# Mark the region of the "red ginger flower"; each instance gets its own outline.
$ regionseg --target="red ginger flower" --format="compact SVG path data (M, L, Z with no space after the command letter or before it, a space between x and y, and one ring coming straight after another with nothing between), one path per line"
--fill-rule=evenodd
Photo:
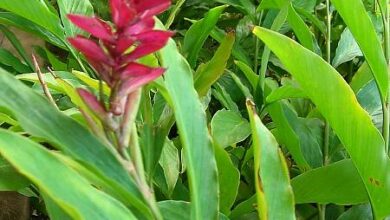
M127 95L133 92L139 88L162 75L165 69L161 68L153 68L137 63L137 59L160 50L167 43L168 39L172 36L172 32L157 30L153 30L155 23L153 16L160 14L170 6L170 0L110 0L113 25L96 17L88 17L80 15L68 15L68 18L77 26L83 30L91 34L94 39L89 39L79 36L69 39L69 42L83 54L99 74L100 78L104 81L111 87L114 97L110 97L111 101L110 111L117 115L122 114L123 110L122 104ZM86 90L79 93L87 103L96 102L96 100L92 100L90 95L86 95Z

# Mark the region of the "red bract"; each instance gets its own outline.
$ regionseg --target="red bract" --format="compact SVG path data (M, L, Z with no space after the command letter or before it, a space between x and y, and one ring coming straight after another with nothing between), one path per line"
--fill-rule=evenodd
M94 39L88 39L80 36L69 39L69 42L85 56L98 73L101 79L105 81L112 89L112 94L121 97L110 97L110 100L122 100L130 93L142 86L162 75L165 69L160 68L153 68L139 64L135 61L140 58L157 51L164 47L168 40L172 36L172 32L165 31L153 30L155 22L153 17L165 11L170 5L170 0L111 0L110 4L112 15L112 24L95 17L87 17L80 15L68 15L68 18L77 26L83 30L91 34ZM115 114L121 114L116 105Z

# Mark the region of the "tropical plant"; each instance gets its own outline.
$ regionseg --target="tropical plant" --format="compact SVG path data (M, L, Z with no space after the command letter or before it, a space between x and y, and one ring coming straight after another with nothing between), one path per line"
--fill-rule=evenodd
M34 215L42 219L238 219L339 219L385 219L390 217L389 103L390 23L389 1L383 0L213 0L209 1L193 0L66 0L0 0L0 29L11 48L0 48L0 192L0 218L13 219ZM34 49L34 55L28 54L21 38L13 32L15 27L45 41Z

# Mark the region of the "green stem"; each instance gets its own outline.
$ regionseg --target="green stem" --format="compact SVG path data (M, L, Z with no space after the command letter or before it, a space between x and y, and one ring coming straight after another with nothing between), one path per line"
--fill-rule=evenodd
M318 213L319 211L318 219L321 220L325 220L326 218L326 205L324 205L318 204Z
M329 64L331 61L331 25L332 15L330 11L330 4L329 0L326 0L326 10L327 14L326 18L327 26L326 47L326 59ZM328 121L325 122L324 138L323 157L324 158L323 161L324 165L327 165L328 163L329 143L330 133L330 126Z
M156 220L161 220L163 219L159 210L157 206L157 203L153 192L151 187L147 184L146 177L144 169L143 159L138 137L136 124L134 122L131 131L131 145L130 149L131 153L131 157L134 162L135 168L137 174L136 176L136 180L138 184L138 186L145 200L148 204L152 211L154 216Z
M326 14L327 12L326 20L327 26L326 47L326 59L328 63L331 63L331 27L332 15L330 11L330 1L326 0ZM329 122L326 119L325 123L324 136L323 157L323 164L325 167L328 163L329 159L328 156L329 158L330 132L331 130ZM321 205L321 204L318 205L319 211L319 219L321 220L325 220L326 216L326 204Z
M384 118L383 126L384 126L383 130L383 134L385 142L385 146L386 152L390 153L389 152L389 140L390 114L390 91L388 91L386 95L386 102L383 109L383 120ZM385 18L385 24L384 29L385 35L384 33L385 41L385 53L386 59L389 68L390 63L390 26L389 28L390 20L390 16L389 1L386 1ZM388 75L390 75L389 71L388 67Z
M388 74L390 79L389 65L390 67L390 29L389 25L390 23L390 19L389 0L386 3L386 5L384 9L382 4L381 5L379 1L375 4L378 4L382 15L382 20L384 28L384 43L385 57L387 62L388 68ZM382 101L383 119L383 123L382 134L385 141L385 149L388 154L390 154L389 147L389 143L390 111L390 91L387 91L387 94L384 95L384 100Z
M255 52L254 67L254 71L257 75L258 73L258 67L259 63L258 63L260 47L260 41L258 37L255 37ZM259 27L261 25L261 21L263 16L263 11L261 11L260 15L257 22Z

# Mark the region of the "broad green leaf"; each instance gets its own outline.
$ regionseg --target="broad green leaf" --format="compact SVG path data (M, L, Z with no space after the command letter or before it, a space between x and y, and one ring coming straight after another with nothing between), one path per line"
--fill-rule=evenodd
M255 107L252 101L248 100L247 103L247 107L251 125L253 141L254 157L255 184L258 206L259 218L264 219L295 219L294 197L290 183L288 168L283 154L279 148L278 144L272 134L263 124L255 111Z
M362 52L361 51L352 34L348 28L345 28L338 43L338 47L337 47L335 56L332 62L333 67L337 67L340 65L344 63L352 60L356 57L363 56Z
M217 218L218 212L218 184L216 163L213 149L210 142L207 127L205 113L201 104L194 86L192 71L189 65L179 52L174 41L170 40L166 47L161 50L160 55L161 63L167 70L164 76L166 88L169 94L172 103L178 128L186 159L191 195L191 219L213 219Z
M314 51L315 47L314 46L313 35L310 30L303 20L296 11L294 7L292 2L289 0L269 0L265 1L262 1L260 5L259 6L258 10L261 10L269 8L273 8L282 9L286 7L288 7L288 11L287 20L292 29L296 35L301 44L305 47L313 51Z
M373 217L371 208L369 204L362 204L364 205L360 205L354 206L349 209L337 218L337 220L370 220L374 219Z
M292 179L291 184L293 188L295 197L295 201L297 204L304 203L316 203L325 204L332 203L342 205L350 205L363 203L368 201L368 197L363 183L355 167L351 160L347 159L329 165L308 171Z
M266 102L270 103L278 101L285 99L292 98L306 98L306 94L304 92L298 85L292 84L286 84L272 91L266 98Z
M0 8L4 9L25 18L46 29L61 39L63 39L63 33L61 25L60 20L57 15L52 12L49 8L44 1L34 0L20 0L16 1L12 0L2 0L0 3Z
M0 70L0 98L0 106L9 110L20 123L21 127L30 134L36 137L42 138L46 140L54 146L73 158L80 161L85 166L105 181L111 184L112 187L120 192L128 198L129 204L133 205L142 210L148 210L141 200L141 195L130 176L123 166L114 151L103 144L83 126L77 122L61 113L43 97L13 77L3 70Z
M49 151L28 139L5 130L0 130L0 154L2 155L25 176L33 182L42 191L56 203L68 214L74 219L136 219L130 211L122 204L113 198L93 187L83 178L78 173L66 166Z
M230 210L234 203L237 197L240 180L240 174L239 172L232 162L230 157L228 153L224 149L214 142L214 146L218 170L219 184L220 194L219 192L220 198L220 209L221 213L228 215L230 212Z
M256 204L257 198L255 194L248 199L242 202L235 206L235 208L234 208L229 216L229 218L233 220L237 219L241 219L243 215L245 215L249 213L254 213L256 210ZM257 214L256 213L256 218L258 218Z
M308 27L303 20L299 15L291 4L289 6L287 20L289 24L293 30L301 44L312 51L316 50L315 49L314 44L313 35Z
M68 214L62 209L47 195L43 192L40 192L43 199L44 200L46 209L50 218L54 220L72 220L72 217Z
M226 8L228 6L222 5L224 6L219 6L212 9L206 14L204 18L196 22L190 27L186 33L184 40L183 47L183 52L187 57L189 64L193 67L195 66L197 61L198 55L202 47L210 33L214 28L221 14Z
M224 72L232 50L233 45L235 41L235 37L233 33L228 33L218 49L215 53L213 57L209 62L205 64L200 66L195 76L195 88L198 92L199 96L201 97L205 96L213 84L222 76Z
M0 158L0 177L1 175L0 182L0 191L16 191L26 187L30 184L30 181L23 176L19 173L17 171L14 167L1 157Z
M64 30L67 37L71 37L75 36L79 34L83 34L86 32L84 32L78 28L73 24L70 21L67 17L68 14L75 14L87 16L92 16L94 11L91 2L88 0L57 0L57 2L59 9L61 20L64 27Z
M381 42L376 33L375 28L361 0L332 0L333 5L342 18L353 35L361 50L365 58L371 69L381 94L381 99L384 100L387 98L389 89L389 80L387 64L385 58L384 53L382 49Z
M233 145L246 139L251 133L250 126L247 120L237 113L233 111L225 110L219 110L213 117L211 121L211 131L214 141L220 146L224 148Z
M164 218L164 219L171 220L188 220L192 219L190 215L189 215L191 208L190 203L182 201L166 200L167 201L162 201L158 203L158 205ZM215 218L213 219L223 220L227 220L228 218L222 214L219 214L219 218ZM206 219L210 219L212 218L208 218Z
M288 149L292 156L292 157L297 164L299 169L304 171L310 169L310 165L305 157L302 146L301 144L306 144L310 145L310 143L301 143L301 142L298 135L294 129L292 123L298 121L296 114L286 104L282 102L277 102L268 106L267 109L273 121L276 125L276 133L275 135L280 144L284 146Z
M384 146L384 141L380 133L375 127L366 111L359 105L354 93L337 71L328 64L319 56L304 48L287 37L271 31L257 27L253 31L279 58L287 69L294 77L308 96L313 102L324 117L328 121L348 152L362 179L368 192L373 209L377 218L383 218L390 214L390 197L386 196L390 189L390 184L388 172L390 171L390 162L385 153ZM312 73L322 73L321 75ZM374 160L367 158L377 158Z

